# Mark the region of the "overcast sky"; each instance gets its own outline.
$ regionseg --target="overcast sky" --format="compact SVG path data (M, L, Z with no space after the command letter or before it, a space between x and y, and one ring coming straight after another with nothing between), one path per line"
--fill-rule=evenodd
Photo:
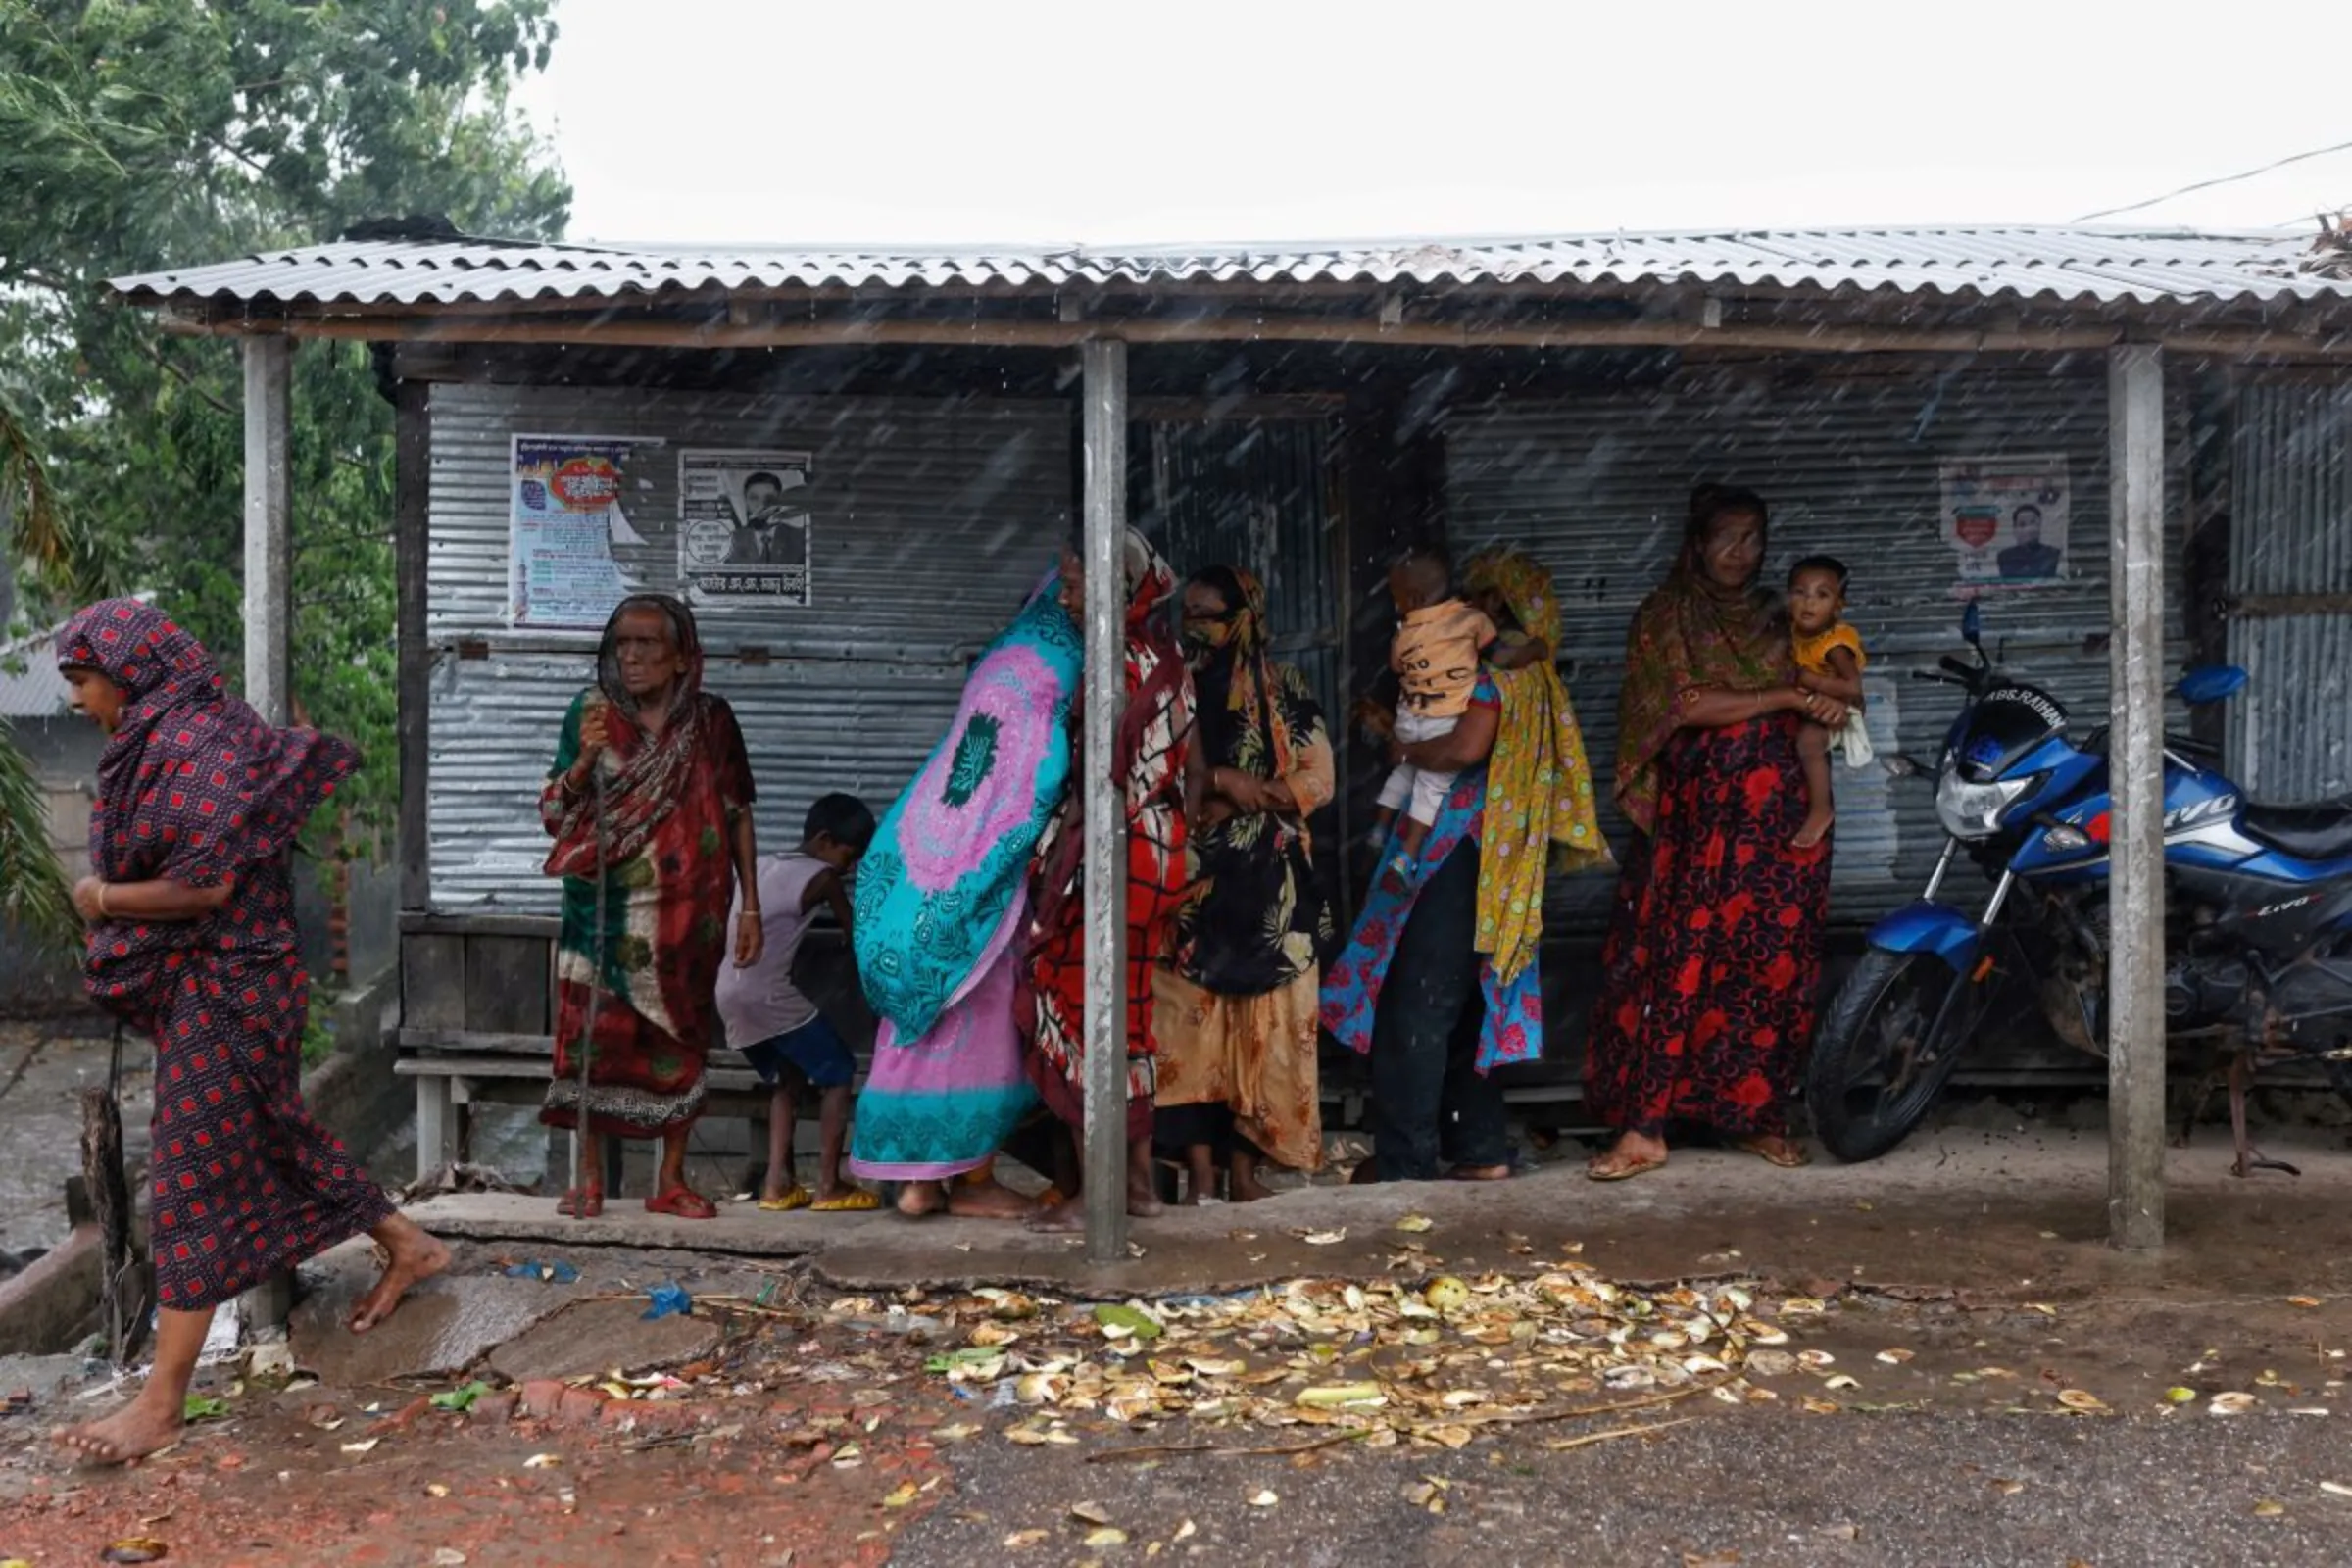
M1240 240L1944 222L2061 221L2352 138L2341 50L2317 35L2335 0L2218 5L1977 0L1966 6L1835 0L1420 1L1340 0L560 0L553 71L520 95L576 185L574 239L815 242ZM2101 221L2213 227L2305 226L2316 209L2352 207L2352 150Z

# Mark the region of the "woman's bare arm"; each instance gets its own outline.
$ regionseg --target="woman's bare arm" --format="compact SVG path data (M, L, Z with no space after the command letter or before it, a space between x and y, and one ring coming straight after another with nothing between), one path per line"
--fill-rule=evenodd
M1451 733L1399 748L1403 760L1416 767L1441 772L1453 772L1485 762L1492 754L1499 725L1499 709L1474 705L1462 714Z
M124 918L175 924L200 919L224 905L233 891L233 880L201 889L172 878L128 882L108 882L94 876L81 879L73 892L74 905L86 922Z
M1816 702L1827 704L1829 699L1817 698L1794 687L1779 687L1758 691L1741 691L1720 688L1693 688L1683 693L1679 710L1684 728L1718 728L1750 721L1781 711L1801 710L1810 712L1810 705Z

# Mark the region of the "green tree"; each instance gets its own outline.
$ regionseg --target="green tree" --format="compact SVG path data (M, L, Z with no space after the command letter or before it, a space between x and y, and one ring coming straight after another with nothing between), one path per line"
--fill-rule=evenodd
M509 107L511 83L546 64L556 35L549 0L0 0L0 359L56 503L83 547L75 588L149 589L236 673L241 668L242 482L241 372L233 341L172 335L148 315L106 303L104 278L333 239L369 220L431 214L468 232L527 238L560 236L571 197L549 150ZM359 742L369 760L344 798L363 836L385 822L396 792L391 411L366 345L311 343L295 356L293 473L294 690L315 721ZM63 609L55 578L31 583L37 612Z
M0 927L63 946L71 943L80 928L66 897L63 870L50 847L45 799L26 758L16 744L5 719L0 719ZM30 576L56 593L71 594L76 575L74 544L65 526L19 397L5 380L0 380L0 546Z

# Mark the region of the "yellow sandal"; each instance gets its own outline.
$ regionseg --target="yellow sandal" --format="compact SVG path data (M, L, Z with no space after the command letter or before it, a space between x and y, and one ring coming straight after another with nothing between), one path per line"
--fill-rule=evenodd
M809 1203L810 1212L818 1213L864 1212L878 1210L882 1204L878 1195L869 1190L858 1188L851 1190L836 1198L814 1200Z
M773 1212L787 1212L808 1207L812 1204L812 1196L806 1186L797 1183L781 1197L772 1199L762 1198L758 1202L758 1208L762 1211Z

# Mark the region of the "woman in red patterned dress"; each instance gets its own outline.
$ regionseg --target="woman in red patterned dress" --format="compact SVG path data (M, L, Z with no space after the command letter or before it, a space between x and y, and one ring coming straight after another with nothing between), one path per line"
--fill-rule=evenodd
M1118 728L1113 775L1122 785L1127 819L1126 997L1128 1212L1141 1217L1160 1213L1151 1164L1155 1097L1152 972L1172 949L1176 917L1187 886L1186 832L1200 783L1192 746L1196 698L1167 612L1178 588L1173 572L1142 534L1130 528L1124 538L1122 563L1126 595L1124 672L1128 701ZM1048 1108L1082 1140L1085 1118L1083 783L1075 781L1036 849L1032 927L1016 1015L1027 1037L1026 1068ZM1083 1228L1083 1205L1075 1194L1033 1218L1032 1226L1049 1231ZM1072 619L1084 625L1082 563L1065 551L1060 590Z
M592 1218L604 1212L603 1143L607 1137L660 1139L662 1152L647 1210L696 1220L714 1218L716 1206L688 1184L685 1163L691 1130L704 1108L707 1056L718 1026L715 995L719 969L730 950L738 968L756 964L763 947L750 764L739 726L725 701L702 689L705 657L692 612L669 595L638 595L623 601L610 617L600 649L597 686L579 693L568 710L540 805L543 822L554 843L545 870L564 879L557 961L558 1001L554 1067L541 1120L552 1127L584 1127L579 1180L559 1202L559 1212ZM581 1052L589 1057L584 1106L579 1071ZM731 945L727 915L739 898Z
M304 822L359 761L350 745L306 728L278 729L230 696L203 646L150 605L116 599L84 609L60 635L57 657L77 708L107 732L89 836L93 873L74 889L74 904L89 927L85 974L92 1000L157 1044L151 1162L151 1248L159 1321L153 1373L137 1397L115 1416L60 1433L59 1442L83 1459L120 1464L176 1441L187 1389L216 1306L346 1238L367 1232L389 1257L379 1282L355 1307L348 1326L363 1333L389 1315L410 1286L447 1266L447 1250L394 1208L340 1142L310 1117L300 1095L300 1053L309 997L294 925L290 851Z
M1803 851L1790 846L1808 806L1795 740L1800 723L1842 724L1843 705L1796 687L1788 623L1776 599L1757 585L1769 517L1763 498L1750 491L1706 486L1694 495L1686 545L1667 580L1644 601L1633 621L1621 706L1615 799L1637 832L1619 886L1586 1064L1588 1102L1619 1136L1588 1168L1593 1180L1623 1180L1666 1163L1668 1123L1700 1124L1779 1166L1804 1164L1803 1150L1787 1136L1786 1112L1812 1030L1831 865L1828 840Z

